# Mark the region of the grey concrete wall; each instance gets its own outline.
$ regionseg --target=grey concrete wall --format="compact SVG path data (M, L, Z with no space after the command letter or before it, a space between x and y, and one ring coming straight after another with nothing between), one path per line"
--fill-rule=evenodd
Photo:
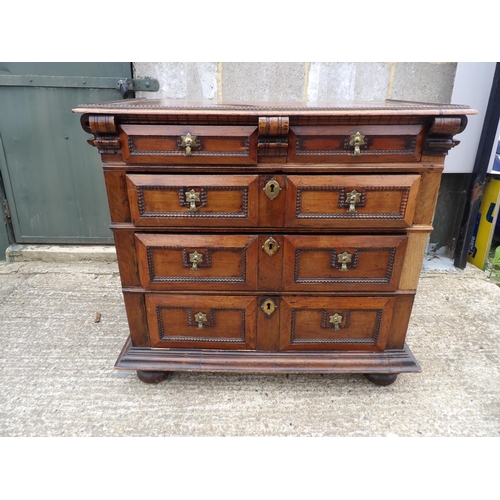
M134 76L158 78L161 91L154 93L138 93L137 97L175 99L216 100L240 101L245 100L270 101L378 101L388 99L398 99L450 103L457 63L449 62L396 63L384 62L373 63L351 62L334 63L328 62L313 62L291 63L269 62L262 63L212 62L195 63L175 62L135 62L134 67Z

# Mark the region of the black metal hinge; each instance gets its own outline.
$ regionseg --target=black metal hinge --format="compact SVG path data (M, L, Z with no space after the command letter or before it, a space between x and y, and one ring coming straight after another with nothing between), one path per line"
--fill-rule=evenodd
M126 99L125 93L140 91L147 92L154 92L159 90L159 83L157 79L146 77L141 79L114 77L83 77L55 76L31 75L0 75L0 86L25 87L79 88L100 89L118 89Z

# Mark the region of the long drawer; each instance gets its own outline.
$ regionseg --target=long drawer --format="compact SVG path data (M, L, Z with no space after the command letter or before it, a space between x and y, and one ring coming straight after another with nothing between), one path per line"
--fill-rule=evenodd
M275 339L276 350L341 350L345 349L382 350L386 345L391 324L396 297L372 297L278 296L271 297L259 296L242 296L146 294L145 299L151 347L164 347L224 349L256 349L262 335L267 337L264 341L271 345Z
M141 285L148 290L274 290L297 291L393 291L398 288L408 237L404 235L247 235L212 235L135 233L135 240Z
M406 228L412 225L421 176L416 174L380 175L300 175L276 176L279 180L263 175L208 175L130 174L126 176L132 222L139 227L266 227L354 229L373 229Z

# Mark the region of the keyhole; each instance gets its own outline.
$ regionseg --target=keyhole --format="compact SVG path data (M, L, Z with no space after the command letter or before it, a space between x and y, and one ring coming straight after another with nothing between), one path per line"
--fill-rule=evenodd
M271 305L268 301L267 306L267 310L270 310L271 309Z
M273 245L274 244L270 243L268 245L269 250L272 251L273 249Z
M270 188L271 193L274 193L275 187L273 183L272 185L271 183Z

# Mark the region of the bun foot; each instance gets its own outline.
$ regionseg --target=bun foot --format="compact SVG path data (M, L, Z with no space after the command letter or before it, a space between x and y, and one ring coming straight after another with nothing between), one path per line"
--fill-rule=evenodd
M159 371L147 371L137 370L137 376L142 382L152 384L156 384L164 380L169 376L171 372Z
M374 373L372 374L365 374L365 376L368 380L376 385L383 386L387 386L392 384L396 381L398 374L382 374Z

